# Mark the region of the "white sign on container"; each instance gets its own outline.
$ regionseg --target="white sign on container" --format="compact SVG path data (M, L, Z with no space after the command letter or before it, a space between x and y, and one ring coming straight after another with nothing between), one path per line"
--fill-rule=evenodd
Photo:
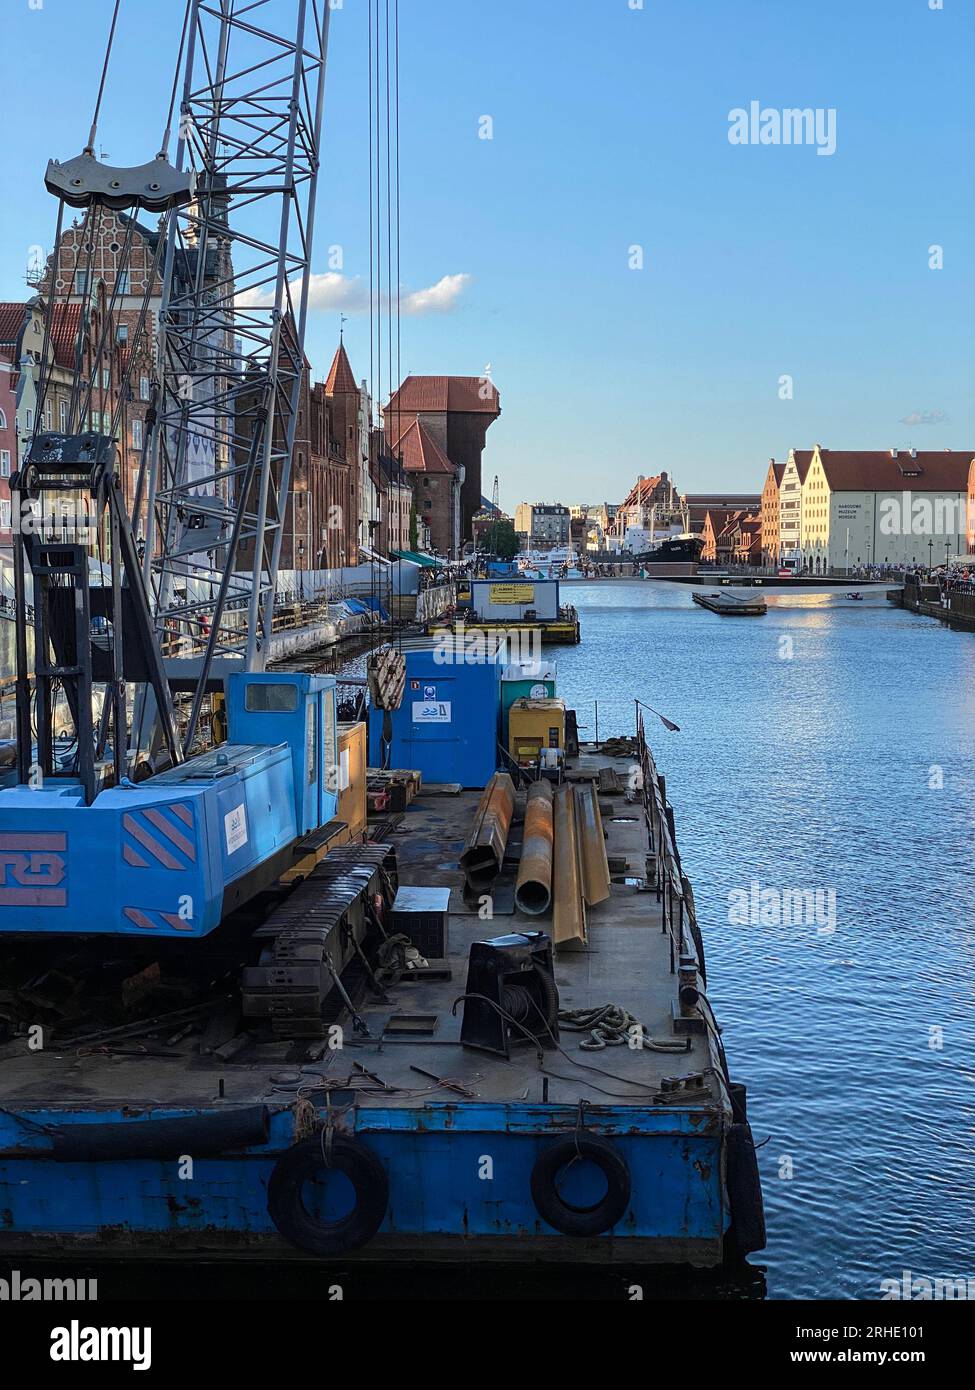
M427 724L451 722L451 701L412 701L412 718L414 723L423 723Z

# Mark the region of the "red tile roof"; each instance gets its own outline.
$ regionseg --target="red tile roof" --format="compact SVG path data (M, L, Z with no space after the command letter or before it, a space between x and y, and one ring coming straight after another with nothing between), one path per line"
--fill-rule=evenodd
M705 520L705 526L708 518L710 517L712 529L716 537L723 534L744 514L740 509L724 509L716 508L708 510Z
M403 467L408 472L418 472L446 474L454 474L456 470L453 464L420 421L414 420L392 447L396 456L401 454Z
M624 508L638 505L642 498L652 493L660 483L663 475L648 476L634 484L622 505Z
M357 394L359 389L357 384L343 344L341 341L335 353L325 384L326 392L329 395L353 393Z
M965 492L967 488L971 451L917 451L912 458L910 450L901 450L894 458L889 451L837 451L822 449L819 455L831 490L868 491L898 491L903 490L953 492Z
M61 302L54 305L52 316L51 339L56 361L62 366L73 368L75 364L77 339L82 322L82 314L84 306L80 303Z
M26 319L27 307L24 302L0 302L0 343L11 344L15 343Z
M398 413L442 413L447 411L465 413L487 413L495 416L500 413L499 393L487 378L467 376L431 376L409 375L398 390L393 393L385 409L386 419Z

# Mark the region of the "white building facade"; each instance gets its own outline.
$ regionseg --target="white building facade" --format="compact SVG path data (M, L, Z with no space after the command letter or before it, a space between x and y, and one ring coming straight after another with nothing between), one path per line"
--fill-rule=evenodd
M833 451L818 445L813 449L798 491L795 485L803 469L791 459L783 475L780 519L782 555L796 558L812 574L844 573L860 565L935 565L967 555L968 476L972 451L926 451L892 449L887 451Z

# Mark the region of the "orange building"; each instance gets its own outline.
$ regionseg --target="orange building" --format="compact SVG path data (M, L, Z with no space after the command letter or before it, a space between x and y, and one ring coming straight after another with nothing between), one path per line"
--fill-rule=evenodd
M777 565L780 555L780 486L785 469L785 464L777 463L773 457L770 461L762 493L759 512L761 519L761 562L766 565Z

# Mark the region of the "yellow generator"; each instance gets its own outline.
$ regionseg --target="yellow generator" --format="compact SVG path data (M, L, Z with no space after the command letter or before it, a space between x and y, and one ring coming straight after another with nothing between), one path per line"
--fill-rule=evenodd
M560 765L564 758L565 736L565 702L558 698L524 698L515 701L510 707L508 723L508 750L511 757L521 766L546 765Z

